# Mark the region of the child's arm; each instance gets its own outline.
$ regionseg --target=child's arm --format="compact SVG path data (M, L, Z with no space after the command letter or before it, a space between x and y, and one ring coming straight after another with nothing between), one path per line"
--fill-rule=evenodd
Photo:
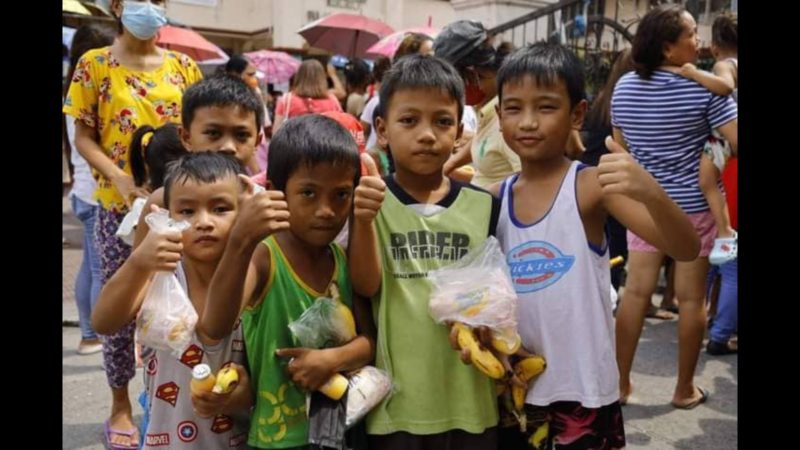
M83 120L75 119L75 125L76 129L75 134L75 142L78 152L88 163L91 167L99 172L114 185L128 206L132 204L132 198L139 197L147 197L149 194L146 188L136 186L132 176L126 173L109 158L99 143L99 138L96 129L87 125Z
M286 368L293 382L303 389L310 391L317 390L336 373L345 372L363 367L374 359L374 343L365 336L358 336L350 342L340 347L316 350L305 348L285 348L276 350L277 357L292 358Z
M687 78L693 80L709 90L716 95L727 96L732 94L735 87L735 83L731 72L725 75L717 74L716 70L718 63L714 67L716 73L712 73L698 69L691 63L687 63L681 67L679 74Z
M247 186L246 192L240 197L238 214L229 235L225 249L209 286L207 301L197 326L198 334L202 334L213 340L219 340L230 334L236 321L242 310L263 292L270 269L270 258L268 250L258 244L266 237L276 232L289 229L289 212L282 191L264 191L254 194L255 184L247 177L240 174L240 178Z
M361 160L367 169L367 175L361 176L359 185L355 190L354 211L348 248L348 256L351 280L354 291L358 294L369 298L378 293L381 285L381 266L377 243L377 236L374 225L374 220L384 199L385 183L380 177L374 160L368 155L361 154Z
M679 261L692 261L698 256L701 242L688 217L669 197L654 178L643 168L617 143L607 136L606 145L611 153L601 157L597 170L598 176L598 184L594 189L601 191L604 209L623 224L627 228L668 255Z
M225 394L219 394L211 392L202 392L198 394L192 393L191 398L194 409L198 417L209 418L221 414L232 414L240 412L247 412L254 403L254 393L248 372L245 367L231 362L229 365L237 370L239 377L239 381L235 388L229 393Z
M280 357L294 358L288 366L288 371L294 382L304 389L311 391L316 390L336 373L345 372L363 367L373 361L375 352L376 331L372 318L371 304L369 300L358 295L354 295L353 302L353 311L359 335L350 342L342 346L323 350L313 350L305 348L296 348L278 349L275 354Z
M134 320L140 308L151 277L156 271L174 271L181 258L182 246L180 232L173 231L163 234L150 232L115 274L105 285L102 290L92 313L92 327L100 334L109 335L118 331L124 326Z
M142 210L143 212L140 216L134 232L134 240L133 249L136 249L148 234L149 226L146 222L147 211L151 211L151 205L155 205L161 208L165 208L163 196L164 192L163 187L157 189L149 195L147 201Z

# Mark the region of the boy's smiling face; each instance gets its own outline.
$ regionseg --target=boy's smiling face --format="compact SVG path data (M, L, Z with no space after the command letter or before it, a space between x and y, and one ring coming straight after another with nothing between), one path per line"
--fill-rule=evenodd
M323 162L310 166L302 161L295 171L289 175L286 185L285 193L290 215L290 230L296 237L315 247L325 247L334 239L341 230L351 211L352 207L356 169L352 167Z
M238 205L238 197L241 191L241 184L238 178L234 176L228 176L211 183L201 183L191 179L177 180L171 187L169 208L171 217L176 220L186 220L191 226L183 232L184 255L195 260L205 262L213 262L220 258L226 245L229 233L236 217Z
M234 105L220 107L216 106L201 107L196 109L192 122L188 128L181 128L181 138L184 145L189 151L217 151L233 155L245 166L253 157L260 138L260 131L256 126L255 113Z
M539 84L533 76L525 77L505 83L502 89L502 99L497 109L502 133L507 145L524 160L534 161L563 157L568 139L573 129L580 130L586 109L586 101L582 100L574 108L570 108L570 99L566 84L563 79L557 78L553 84Z
M459 102L442 89L432 88L409 89L397 90L392 96L386 116L377 118L376 127L380 137L388 141L397 171L404 171L419 175L429 175L441 172L444 164L450 156L456 141L460 136L462 127L458 118Z

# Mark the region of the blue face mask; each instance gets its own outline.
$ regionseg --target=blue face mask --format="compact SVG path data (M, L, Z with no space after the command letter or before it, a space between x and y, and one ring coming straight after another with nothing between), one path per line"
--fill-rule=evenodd
M148 40L154 37L160 28L167 24L164 7L154 5L148 2L143 2L125 1L121 20L124 27L134 36L140 40Z

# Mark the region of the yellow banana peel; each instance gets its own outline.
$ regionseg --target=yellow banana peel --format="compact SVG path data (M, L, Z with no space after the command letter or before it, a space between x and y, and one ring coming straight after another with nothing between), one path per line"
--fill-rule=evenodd
M220 394L226 394L232 391L239 382L239 376L237 370L231 367L224 367L217 373L215 384L212 389L212 392Z
M491 378L496 379L500 379L504 377L505 373L505 369L500 361L488 350L481 348L471 329L462 323L455 323L453 327L457 329L457 339L459 346L463 349L469 349L472 364L482 372Z
M529 380L543 372L546 367L546 362L544 358L538 355L528 357L521 360L514 366L514 372L522 381L527 383Z

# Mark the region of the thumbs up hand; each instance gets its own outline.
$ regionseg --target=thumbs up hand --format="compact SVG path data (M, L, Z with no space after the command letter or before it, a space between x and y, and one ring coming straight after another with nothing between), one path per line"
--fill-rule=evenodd
M383 201L385 194L386 184L381 178L373 158L364 152L361 156L362 164L366 167L367 171L366 175L361 176L359 184L355 189L354 204L354 215L356 220L366 223L370 223L374 220Z
M258 242L272 234L289 229L289 212L284 193L280 191L266 190L256 185L249 177L240 174L239 178L244 187L239 199L239 207L236 220L231 231L231 237L240 238L247 242Z
M604 195L613 194L621 194L641 202L645 202L660 190L658 183L644 168L639 165L621 145L608 136L605 141L606 146L611 153L601 156L598 166L598 178Z

